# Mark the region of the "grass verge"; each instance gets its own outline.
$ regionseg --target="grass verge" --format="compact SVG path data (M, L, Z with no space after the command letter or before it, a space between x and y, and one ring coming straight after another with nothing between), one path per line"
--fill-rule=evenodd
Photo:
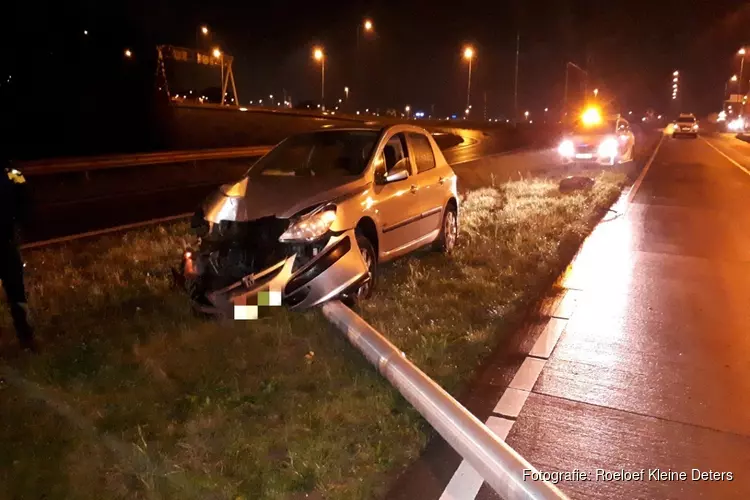
M183 297L170 289L169 268L179 257L186 225L178 224L30 252L26 257L31 303L46 350L39 356L10 356L15 344L6 334L2 348L5 359L0 365L0 406L4 411L0 424L0 498L248 498L379 498L386 493L391 478L417 457L431 435L431 428L325 321L318 311L294 314L281 310L258 322L221 324L193 318ZM621 175L601 174L591 192L561 195L553 181L530 180L472 191L464 199L460 245L452 258L422 252L384 267L379 291L359 312L385 334L419 366L452 393L456 391L482 360L541 298L604 211L617 197L624 179ZM2 315L0 324L7 332L10 320Z

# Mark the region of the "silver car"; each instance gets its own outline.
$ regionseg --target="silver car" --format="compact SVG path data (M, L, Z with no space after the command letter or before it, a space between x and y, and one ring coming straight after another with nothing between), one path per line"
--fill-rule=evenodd
M178 276L191 295L194 305L203 312L233 315L239 305L276 303L295 309L310 308L336 297L352 301L368 297L376 283L378 265L428 245L446 253L453 251L458 233L459 201L456 176L430 134L422 128L409 125L396 125L378 129L333 129L292 136L283 141L251 167L239 183L223 186L206 200L193 219L192 228L200 237L198 248L186 250Z

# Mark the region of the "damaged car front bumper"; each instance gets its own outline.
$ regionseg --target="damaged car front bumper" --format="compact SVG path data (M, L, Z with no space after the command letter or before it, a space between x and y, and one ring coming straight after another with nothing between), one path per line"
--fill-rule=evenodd
M305 310L351 292L372 278L363 258L353 229L342 232L328 235L324 243L303 246L285 245L287 251L283 257L263 269L249 273L223 287L201 291L201 297L193 297L194 307L201 312L244 320L247 307L284 306L296 310ZM212 262L212 253L186 251L183 259L181 276L183 283L200 281L207 273L222 273Z

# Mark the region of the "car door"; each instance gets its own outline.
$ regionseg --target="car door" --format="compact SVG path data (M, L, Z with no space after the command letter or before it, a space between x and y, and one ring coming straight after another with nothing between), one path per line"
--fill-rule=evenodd
M420 235L419 224L421 217L421 207L419 201L419 187L416 183L415 172L409 153L406 137L404 133L398 133L388 138L382 150L377 153L375 160L375 182L373 189L380 231L379 248L380 258L387 259L394 257L409 250L413 243ZM406 179L389 182L385 181L386 176L391 173L399 162L407 168L409 174Z
M418 201L420 205L421 220L419 226L420 238L436 237L435 231L439 231L442 221L442 211L447 199L446 195L448 175L443 169L438 167L431 140L422 132L408 132L407 137L412 155L412 162L416 170L415 179L418 186Z

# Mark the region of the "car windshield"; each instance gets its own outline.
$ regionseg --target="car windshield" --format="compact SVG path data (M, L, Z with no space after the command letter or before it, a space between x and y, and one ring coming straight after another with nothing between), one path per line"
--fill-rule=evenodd
M379 131L361 130L344 130L309 133L293 136L286 139L250 168L248 175L252 177L263 176L299 176L308 177L313 176L336 177L358 176L363 173L379 136Z
M677 121L681 123L691 123L689 124L695 123L696 119L693 117L680 117Z
M615 132L616 124L616 120L605 120L598 124L592 125L585 125L580 119L573 124L573 133L577 135L594 134L600 134L613 133Z

